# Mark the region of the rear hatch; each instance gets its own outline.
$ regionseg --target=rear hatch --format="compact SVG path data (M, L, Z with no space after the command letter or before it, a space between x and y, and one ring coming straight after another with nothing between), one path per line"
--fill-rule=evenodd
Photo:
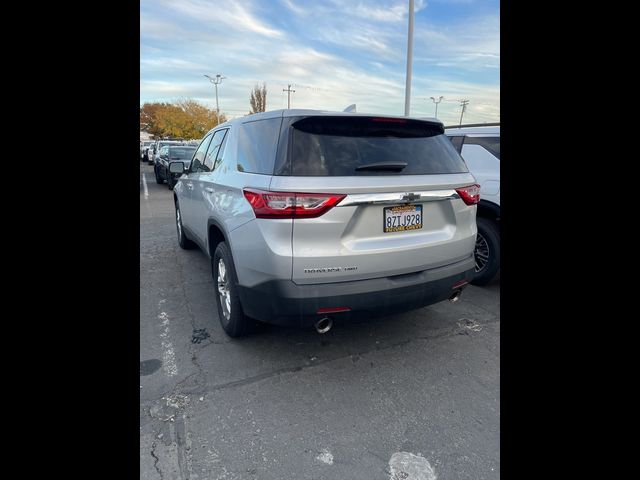
M309 203L311 207L309 218L296 214L293 220L292 247L292 280L299 284L315 284L384 277L407 274L454 263L472 256L476 236L475 214L478 198L474 179L438 123L404 118L356 116L295 116L283 122L278 160L269 190L273 192L297 192L300 201Z

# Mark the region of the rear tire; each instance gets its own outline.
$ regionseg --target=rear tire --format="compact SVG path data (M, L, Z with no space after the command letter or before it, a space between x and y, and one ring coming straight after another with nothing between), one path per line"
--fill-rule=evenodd
M169 190L173 190L174 186L175 186L175 182L172 176L170 174L167 179L167 183Z
M476 273L471 284L481 286L486 285L494 279L500 267L500 236L496 223L490 220L485 218L477 218L478 235L474 252L474 256L476 261ZM478 271L479 265L481 267Z
M175 204L176 214L176 225L178 236L178 240L179 246L183 249L188 250L193 249L196 245L194 242L187 238L182 225L182 217L178 202L176 200Z
M225 242L220 242L216 249L212 261L212 272L214 283L216 290L216 301L219 319L222 327L226 334L233 338L247 335L250 331L251 321L243 312L238 292L237 281L233 260L230 249Z

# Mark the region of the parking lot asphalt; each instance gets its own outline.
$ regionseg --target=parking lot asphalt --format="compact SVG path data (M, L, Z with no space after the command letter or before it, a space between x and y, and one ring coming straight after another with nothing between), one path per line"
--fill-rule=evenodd
M457 303L445 302L411 312L350 324L338 324L326 334L265 325L250 337L232 340L223 333L217 315L210 264L204 252L181 250L177 243L172 192L155 182L152 166L140 165L140 479L266 479L336 479L369 480L498 479L500 475L499 435L500 407L500 281L483 288L469 286Z

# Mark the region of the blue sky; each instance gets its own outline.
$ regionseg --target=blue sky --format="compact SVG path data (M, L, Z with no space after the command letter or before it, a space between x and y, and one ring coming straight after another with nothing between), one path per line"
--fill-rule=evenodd
M355 102L358 112L400 115L404 114L408 0L141 0L140 67L140 102L170 101L191 97L211 107L215 106L214 86L202 75L222 74L227 77L219 87L219 108L231 118L249 113L249 92L256 82L267 83L267 110L286 108L287 96L283 89L293 83L292 108L340 110ZM470 99L464 118L465 123L499 121L500 84L499 79L499 0L415 0L414 53L411 116L434 116L434 104L429 97L445 96L438 108L438 116L445 124L458 123L460 114L459 99Z

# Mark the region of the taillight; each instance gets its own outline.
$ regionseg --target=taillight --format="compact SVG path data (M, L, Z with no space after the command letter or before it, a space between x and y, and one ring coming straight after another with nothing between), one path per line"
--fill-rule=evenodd
M477 204L480 200L480 185L476 184L456 189L456 191L467 205L472 205Z
M245 197L249 202L252 207L257 218L312 218L321 216L334 206L340 202L346 195L342 194L304 193L278 192L272 192L250 189L244 189L243 192Z

